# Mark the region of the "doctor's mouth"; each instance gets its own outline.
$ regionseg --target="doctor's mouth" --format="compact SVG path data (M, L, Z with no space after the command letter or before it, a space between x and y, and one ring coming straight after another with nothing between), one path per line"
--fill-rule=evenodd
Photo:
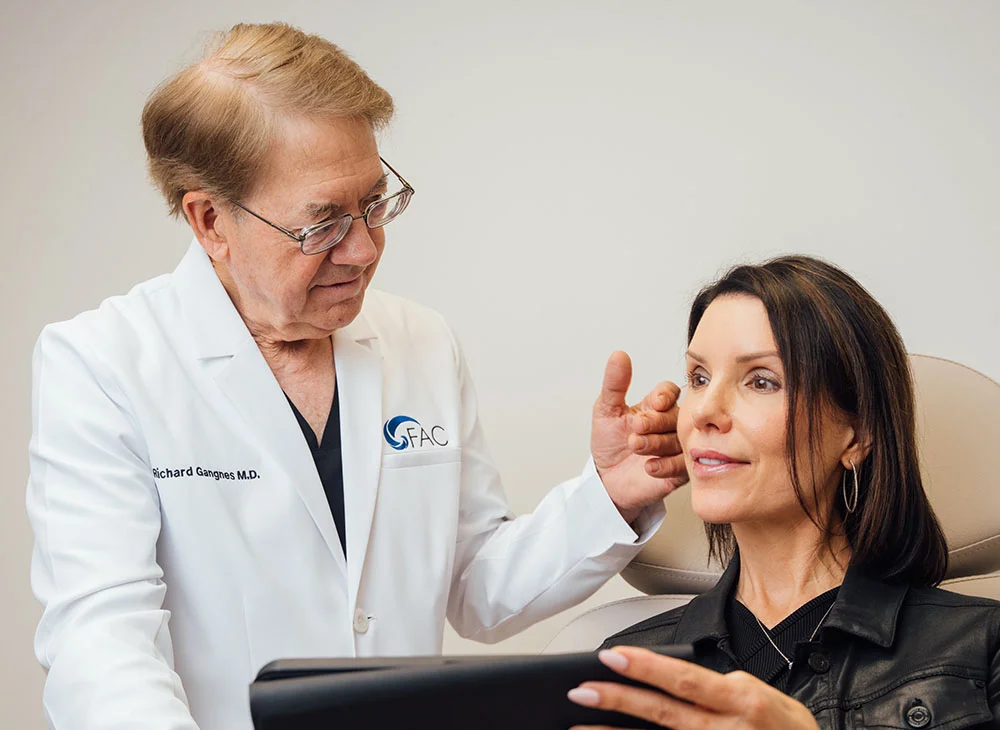
M367 282L364 271L361 271L358 275L351 279L344 281L325 284L317 284L312 287L313 291L327 294L338 295L347 298L355 296L363 291Z

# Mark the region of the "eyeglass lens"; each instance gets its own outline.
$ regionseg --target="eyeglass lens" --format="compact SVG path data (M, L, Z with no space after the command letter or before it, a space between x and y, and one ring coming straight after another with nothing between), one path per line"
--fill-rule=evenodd
M349 215L344 215L330 222L328 226L310 232L302 242L302 252L308 254L315 254L327 250L340 242L347 233L354 219ZM411 195L411 191L406 189L396 194L384 199L377 201L367 208L364 215L365 221L369 228L377 228L385 225L400 215L408 205Z

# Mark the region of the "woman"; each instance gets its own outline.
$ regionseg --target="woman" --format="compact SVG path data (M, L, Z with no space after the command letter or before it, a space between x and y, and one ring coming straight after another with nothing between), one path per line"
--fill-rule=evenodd
M660 688L661 692L607 683L585 683L569 693L579 704L621 711L673 728L932 728L1000 727L1000 603L936 589L947 566L946 542L922 487L916 448L913 391L904 344L886 312L855 280L834 266L809 257L789 255L757 266L739 266L699 293L693 305L688 326L688 390L679 415L678 432L691 480L693 509L706 523L712 555L729 566L715 588L686 604L618 633L606 642L600 658L618 673ZM637 647L693 642L699 666L661 656Z

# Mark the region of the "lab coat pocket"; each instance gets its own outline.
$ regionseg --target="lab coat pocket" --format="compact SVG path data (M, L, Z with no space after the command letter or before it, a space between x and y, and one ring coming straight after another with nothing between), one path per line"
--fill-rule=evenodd
M445 447L443 448L434 448L406 450L398 452L383 453L382 464L383 469L396 469L417 467L456 462L461 460L461 449L457 447Z
M410 566L393 572L392 595L397 603L412 615L440 617L443 624L444 605L450 585L457 530L461 489L461 448L449 447L384 454L380 479L378 501L369 558L376 565Z

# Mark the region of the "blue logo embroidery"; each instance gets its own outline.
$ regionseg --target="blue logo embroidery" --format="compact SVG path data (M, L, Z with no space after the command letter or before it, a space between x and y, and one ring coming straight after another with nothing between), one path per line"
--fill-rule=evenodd
M420 448L428 443L438 446L445 446L449 443L443 427L436 425L427 430L414 418L404 415L397 415L386 421L383 428L383 434L386 442L394 450L400 451L410 448Z

